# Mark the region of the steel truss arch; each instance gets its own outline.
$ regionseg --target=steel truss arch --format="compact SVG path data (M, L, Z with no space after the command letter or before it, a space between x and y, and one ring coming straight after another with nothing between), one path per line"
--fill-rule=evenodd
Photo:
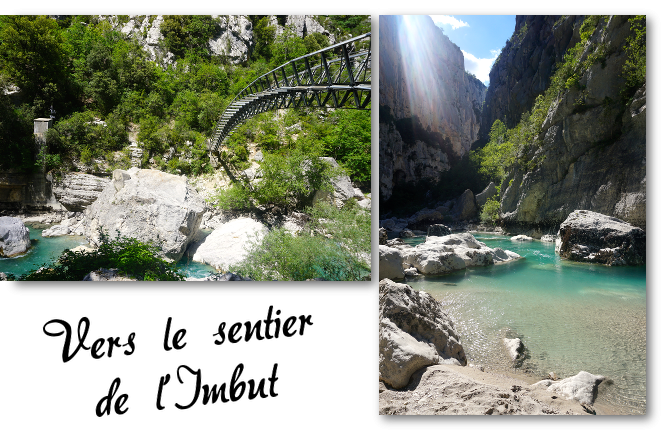
M281 108L316 107L367 109L371 99L371 32L370 32L289 61L259 77L242 90L226 108L217 123L210 145L210 150L217 152L230 134L245 120L260 113Z

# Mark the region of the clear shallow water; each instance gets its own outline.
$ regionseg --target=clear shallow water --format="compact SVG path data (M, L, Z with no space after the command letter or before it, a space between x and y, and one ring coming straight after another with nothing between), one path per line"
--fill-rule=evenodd
M21 256L12 258L0 258L0 272L9 273L13 274L17 277L37 269L44 264L53 262L58 258L65 249L71 249L77 246L88 244L83 236L65 236L46 238L41 237L42 229L35 229L26 224L30 232L30 237L32 245L31 249L25 254ZM187 277L195 277L200 278L208 276L211 272L215 272L214 268L207 265L191 261L185 257L177 263L178 268L185 273Z
M554 253L554 243L528 242L512 242L509 237L487 234L473 234L476 238L491 247L498 247L518 253L525 258L511 263L464 270L445 276L410 279L406 282L416 289L426 291L442 302L457 327L469 362L498 370L512 370L502 341L503 337L520 337L528 350L530 357L521 368L538 376L544 376L553 371L561 378L574 375L582 370L605 376L614 384L602 386L597 402L630 414L646 413L646 267L610 267L563 261ZM408 240L410 245L424 242L424 237Z

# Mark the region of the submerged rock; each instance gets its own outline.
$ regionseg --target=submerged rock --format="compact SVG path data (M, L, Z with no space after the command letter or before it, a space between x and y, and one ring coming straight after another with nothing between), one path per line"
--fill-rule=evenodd
M588 262L599 263L613 266L622 265L640 265L646 263L646 235L645 231L617 218L586 210L576 210L561 224L556 241L556 252L563 258L581 262Z
M520 366L526 356L526 349L521 339L517 338L509 339L511 338L504 338L503 341L507 349L513 363L516 367Z
M422 367L440 363L467 365L466 357L453 323L443 310L441 304L425 292L413 290L409 285L396 283L388 279L382 279L380 285L379 321L380 326L379 343L379 379L394 388L401 388L407 385L412 374Z
M577 375L557 381L553 381L549 379L535 383L534 386L547 388L549 390L562 395L569 399L573 399L578 401L583 404L589 405L593 405L598 393L598 387L606 378L603 376L591 374L585 371L580 371Z

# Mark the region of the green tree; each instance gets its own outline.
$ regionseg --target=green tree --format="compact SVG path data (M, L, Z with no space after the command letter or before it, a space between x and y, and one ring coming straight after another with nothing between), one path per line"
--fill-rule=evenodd
M471 151L470 156L471 160L479 167L479 173L485 177L487 181L501 182L509 167L515 162L518 149L514 142L511 141L511 135L516 136L513 130L507 130L504 123L497 119L493 124L490 131L490 141L482 148L476 151ZM515 131L520 129L516 127Z
M282 33L275 38L275 41L271 47L271 64L273 68L281 65L288 61L302 56L308 53L307 46L303 38L299 37L292 26L287 26Z
M13 169L24 170L33 168L34 159L33 155L35 143L33 137L33 114L29 107L25 106L21 109L17 109L12 103L9 97L0 91L0 141L2 149L2 158L0 158L0 168L4 170ZM0 81L0 89L4 89L4 84Z
M251 60L256 60L261 58L268 62L271 60L271 46L275 38L276 31L274 26L269 25L268 16L251 16L253 22L254 48L251 55Z
M17 16L7 15L0 17L0 62L8 78L23 91L27 101L31 102L35 107L37 115L46 116L48 107L66 94L67 84L66 61L61 31L55 20L44 16Z
M635 91L646 81L646 16L640 15L629 19L631 31L631 35L626 39L626 46L627 60L623 67L622 75L626 80L624 93L626 98L630 98Z
M210 51L208 45L208 41L218 32L219 28L218 22L210 16L198 15L166 15L160 27L161 32L164 37L163 43L166 49L174 54L179 58L189 57L200 58L210 58Z
M371 178L371 111L347 110L337 110L326 122L333 122L334 126L331 133L322 138L326 144L326 155L331 156L337 160L339 164L347 170L352 180L369 185Z

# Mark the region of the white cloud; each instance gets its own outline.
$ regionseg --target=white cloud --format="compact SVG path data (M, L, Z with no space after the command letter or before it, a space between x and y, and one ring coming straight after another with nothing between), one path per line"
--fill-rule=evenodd
M430 15L435 24L442 26L448 25L454 30L461 27L467 27L470 25L467 23L457 19L452 16L446 15Z
M489 73L494 62L498 56L501 50L491 50L493 57L491 58L481 59L477 58L473 55L463 50L465 69L473 74L488 87L489 83Z

